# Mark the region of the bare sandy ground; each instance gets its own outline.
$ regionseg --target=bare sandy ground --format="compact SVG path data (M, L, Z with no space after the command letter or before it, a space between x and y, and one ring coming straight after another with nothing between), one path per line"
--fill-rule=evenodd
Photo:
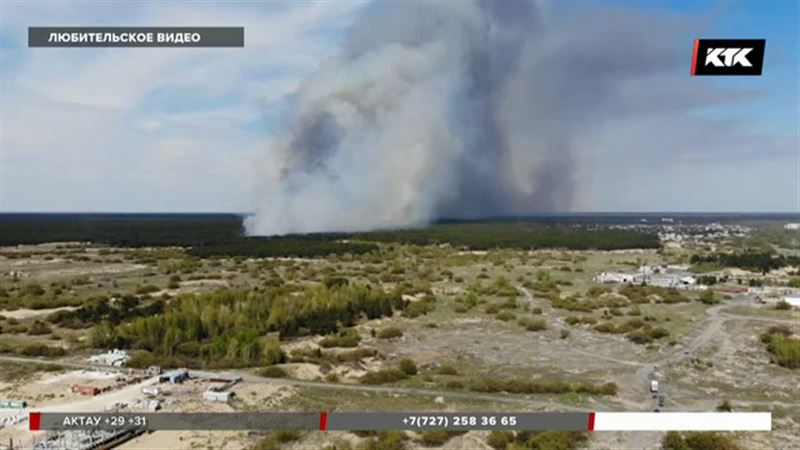
M11 318L21 320L33 317L44 316L48 315L54 312L65 310L74 310L78 308L70 306L64 306L62 307L43 309L28 309L4 310L0 310L0 315L1 315L7 318Z

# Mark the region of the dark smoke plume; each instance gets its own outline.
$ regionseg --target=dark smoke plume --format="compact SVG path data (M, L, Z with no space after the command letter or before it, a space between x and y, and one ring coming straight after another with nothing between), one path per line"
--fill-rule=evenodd
M677 64L673 43L677 21L656 23L641 16L613 10L599 17L587 9L578 16L563 18L552 27L535 4L522 1L444 2L389 2L377 5L352 25L338 57L323 62L318 71L291 96L287 132L270 150L258 188L259 204L247 227L254 234L357 230L418 225L443 217L473 217L569 210L574 196L575 164L584 149L574 148L574 137L602 125L604 118L652 113L653 105L637 101L638 80L648 77L658 78ZM687 101L670 99L681 107Z

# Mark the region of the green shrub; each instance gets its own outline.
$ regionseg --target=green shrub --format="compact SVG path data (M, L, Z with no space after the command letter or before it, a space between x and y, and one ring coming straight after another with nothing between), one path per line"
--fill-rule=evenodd
M656 327L649 331L649 333L652 338L657 340L662 338L667 337L670 335L669 331L662 327Z
M264 364L268 365L279 364L285 363L287 358L285 352L283 351L278 343L274 341L271 341L264 345L262 351L264 358Z
M534 449L572 450L580 447L589 439L585 432L549 430L547 431L524 433L519 433L517 439L524 440L525 448Z
M349 281L346 277L332 276L327 276L327 275L323 278L322 282L327 288L331 288L345 286L349 286Z
M565 319L565 322L570 325L574 325L580 322L580 319L576 316L571 316L573 315L569 316Z
M775 325L769 327L768 330L760 335L761 342L766 344L770 342L772 338L772 335L776 334L785 337L790 337L793 333L792 329L786 325Z
M642 330L639 330L632 332L627 335L628 339L637 344L647 344L653 341L653 340L647 332Z
M711 432L688 432L683 435L675 431L669 431L662 440L662 450L741 450L742 448L730 437L721 433Z
M464 388L464 384L462 381L458 380L449 380L445 383L445 387L446 387L450 389L462 389Z
M594 330L603 333L613 333L611 334L622 333L615 324L611 322L604 322L594 326Z
M407 375L414 375L418 373L418 369L415 363L410 359L407 358L400 360L398 368Z
M495 318L502 321L510 321L515 319L516 318L515 314L514 314L509 311L503 311L496 314Z
M492 431L488 436L486 441L488 445L494 449L499 450L505 450L514 440L514 433L509 431Z
M296 441L301 438L301 433L297 430L275 430L266 437L257 443L253 448L253 450L277 450L281 448L281 444L286 444L290 442Z
M436 373L440 375L457 375L459 374L457 370L452 366L448 365L443 365L437 369Z
M381 330L377 333L377 338L382 339L389 339L398 338L403 336L402 330L396 327L389 327Z
M160 290L159 288L153 285L144 285L146 286L141 286L136 288L136 294L142 295L151 293L156 292Z
M49 334L53 331L49 326L42 322L37 320L27 329L27 334L32 335L44 335Z
M782 300L776 304L775 307L776 310L789 310L791 309L791 305L787 302L784 300Z
M415 318L433 311L435 307L436 298L431 295L426 295L420 300L406 303L405 309L403 311L402 316L410 318Z
M17 353L21 355L35 357L41 356L44 357L58 357L66 355L66 350L61 347L53 347L42 344L29 344L17 349Z
M540 319L520 318L517 323L528 331L541 331L547 329L547 323L544 319Z
M494 304L490 304L485 307L485 313L488 314L494 314L498 313L500 309L500 305Z
M720 301L711 289L706 290L700 295L699 300L704 304L711 305L720 303Z
M341 331L337 334L332 336L327 336L321 340L320 339L319 345L324 348L341 347L357 347L361 339L358 333L355 329L346 329Z
M490 393L501 392L531 394L554 394L577 393L584 393L592 395L616 395L617 391L617 386L613 383L606 383L601 385L589 383L569 383L562 380L542 379L512 379L508 380L500 379L483 378L469 386L469 389L476 392L483 392Z
M800 339L794 339L785 337L779 334L772 334L769 342L767 345L767 349L771 355L772 361L781 366L793 369L800 369Z
M288 373L282 368L277 366L269 366L263 368L259 370L259 375L264 377L271 378L284 378L288 377Z
M420 441L427 447L439 447L445 444L454 436L465 433L465 431L456 431L434 430L420 432Z
M363 384L373 385L397 382L407 378L407 374L401 370L392 368L393 369L385 369L367 373L361 377L359 381Z
M591 316L586 315L588 316L581 316L579 319L581 324L593 325L597 323L597 319Z
M589 297L596 298L606 293L610 293L611 291L608 287L602 286L592 286L587 290L587 294L585 294Z

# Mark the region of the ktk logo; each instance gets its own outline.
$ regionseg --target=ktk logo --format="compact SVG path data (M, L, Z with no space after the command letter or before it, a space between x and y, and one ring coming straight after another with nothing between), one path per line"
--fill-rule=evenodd
M744 40L738 39L697 39L694 43L694 48L691 71L691 75L761 75L762 71L765 46L765 39L759 39Z
M713 65L717 67L731 67L737 64L746 67L752 67L752 65L747 58L748 53L752 52L753 48L709 48L707 51L707 55L705 61L705 65Z

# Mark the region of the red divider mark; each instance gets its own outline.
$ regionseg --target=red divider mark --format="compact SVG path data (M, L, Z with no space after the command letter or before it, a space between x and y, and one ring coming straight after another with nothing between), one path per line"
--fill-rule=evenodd
M595 412L591 412L589 413L588 422L588 431L594 431L595 421Z
M29 431L37 431L41 429L41 412L29 412Z
M328 413L326 412L321 412L320 415L319 429L320 431L324 431L327 429L327 425Z
M696 67L698 55L699 45L699 41L697 38L694 42L693 53L691 65L691 75L694 76L696 72Z

